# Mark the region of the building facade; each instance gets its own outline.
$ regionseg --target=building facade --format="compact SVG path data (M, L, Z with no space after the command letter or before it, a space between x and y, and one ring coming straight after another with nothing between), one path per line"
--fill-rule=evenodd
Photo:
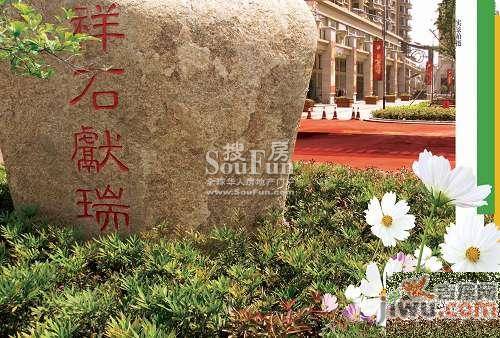
M383 38L382 31L382 24L385 0L306 0L315 16L318 28L318 47L314 69L309 88L308 97L322 103L332 103L335 97L343 96L362 101L367 96L377 96L382 99L383 91L383 81L373 81L373 41ZM410 41L409 33L411 29L411 0L387 0L388 4L387 12L388 24L386 38L386 68L387 94L413 93L422 84L422 68L403 53L402 43Z

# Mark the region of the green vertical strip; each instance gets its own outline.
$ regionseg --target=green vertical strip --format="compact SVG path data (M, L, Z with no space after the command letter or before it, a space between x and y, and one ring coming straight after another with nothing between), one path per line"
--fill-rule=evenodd
M478 179L478 184L481 185L485 184L494 185L495 179L495 170L494 166L495 152L495 120L494 109L495 103L494 88L495 84L494 71L495 64L494 60L495 54L495 28L494 24L495 4L495 0L477 0L478 36L478 81L478 91L477 95L478 105ZM480 214L494 214L494 193L492 193L488 199L488 206L479 209Z

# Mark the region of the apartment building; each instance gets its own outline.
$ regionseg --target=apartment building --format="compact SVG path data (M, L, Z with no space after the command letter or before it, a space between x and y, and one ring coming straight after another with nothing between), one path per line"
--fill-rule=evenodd
M367 96L377 95L380 99L383 94L383 81L373 81L373 41L383 38L382 29L383 25L385 0L305 0L313 12L318 26L318 47L313 75L311 80L308 97L324 103L330 103L338 96L345 96L358 100L362 100ZM387 94L413 93L421 84L422 67L414 62L403 51L402 42L410 42L412 0L387 0L386 68Z

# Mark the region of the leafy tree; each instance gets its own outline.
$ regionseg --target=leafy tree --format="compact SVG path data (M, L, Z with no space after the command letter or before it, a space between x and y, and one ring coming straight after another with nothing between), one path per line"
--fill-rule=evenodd
M454 60L455 60L456 38L456 23L455 16L456 0L443 0L438 6L438 11L439 15L437 20L436 25L439 31L440 48L440 52Z
M45 79L54 74L54 67L47 61L51 59L56 62L61 62L69 64L68 58L79 54L81 50L81 43L95 38L85 34L74 34L70 28L65 23L76 15L73 10L62 9L62 16L55 16L55 23L46 22L38 10L20 0L0 0L0 62L5 61L10 63L12 71L20 75Z

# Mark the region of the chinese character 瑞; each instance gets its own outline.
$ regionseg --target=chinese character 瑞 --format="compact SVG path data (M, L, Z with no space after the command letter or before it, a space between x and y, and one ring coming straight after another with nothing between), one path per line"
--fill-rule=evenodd
M106 231L111 222L117 231L121 225L130 226L130 221L129 212L130 206L126 205L121 202L123 195L123 189L121 188L115 193L109 184L102 192L98 189L93 190L85 189L80 189L76 190L77 196L79 193L81 199L77 200L77 204L81 209L81 214L78 215L79 218L87 218L95 220L101 231ZM99 201L96 203L89 198L94 197Z

